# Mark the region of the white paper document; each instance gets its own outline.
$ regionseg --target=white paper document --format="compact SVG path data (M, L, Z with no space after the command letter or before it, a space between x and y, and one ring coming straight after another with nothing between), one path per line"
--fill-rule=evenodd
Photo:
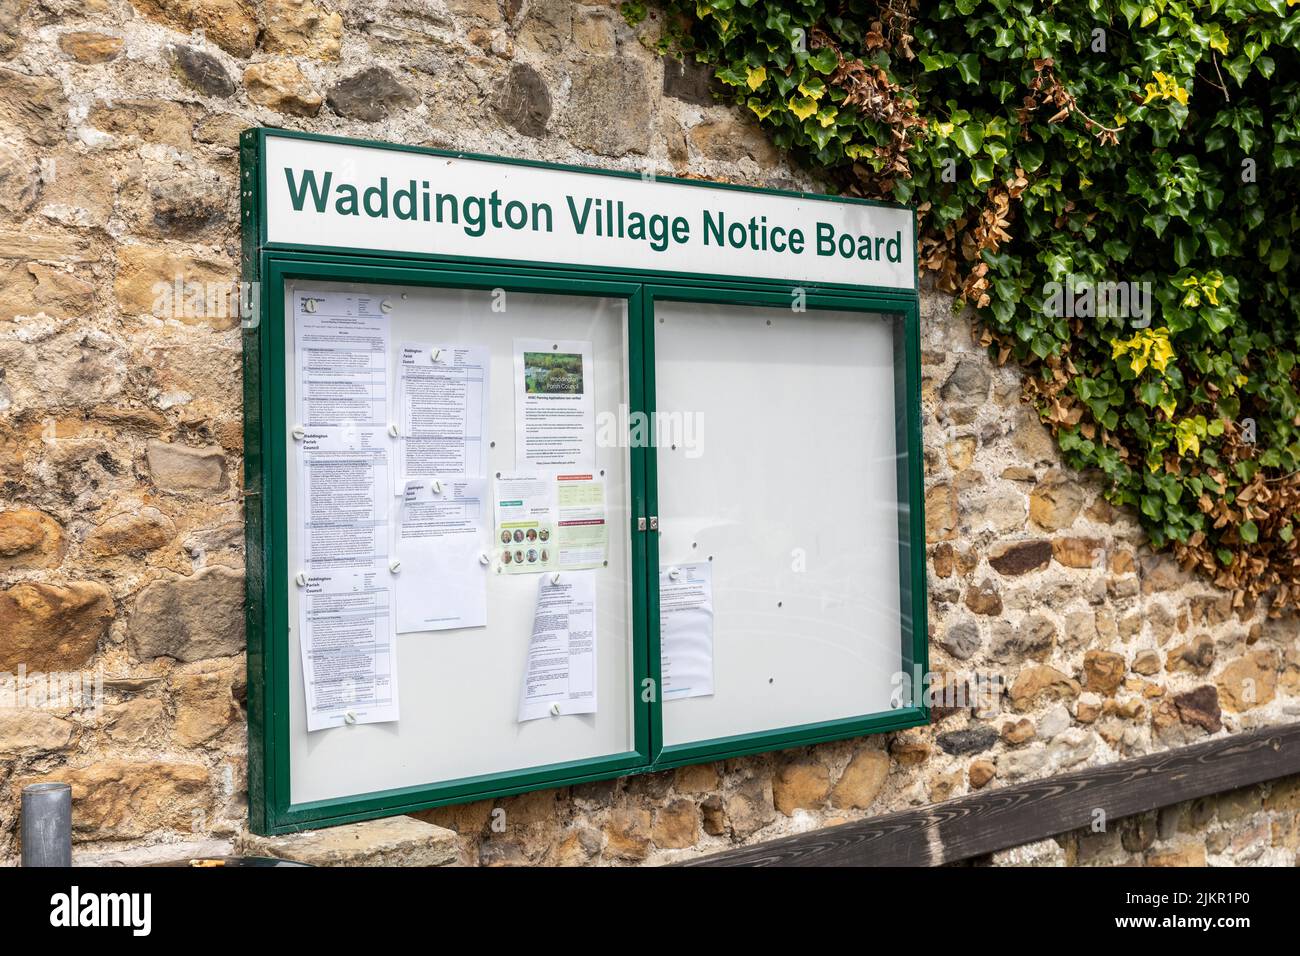
M406 480L400 510L396 554L401 566L395 577L397 596L397 633L402 633L485 626L487 622L486 586L489 567L480 560L486 549L486 526L488 507L486 478L454 478Z
M595 713L597 709L596 608L595 576L591 571L562 573L556 582L551 574L539 577L533 628L528 651L526 671L520 697L518 720L523 722L549 716Z
M594 350L591 342L542 339L514 339L516 469L534 468L590 471L595 467L596 436L594 406Z
M311 572L302 591L300 643L305 681L308 728L309 732L343 725L393 721L398 719L398 692L396 674L396 642L391 613L391 592L388 566L380 564L365 568L333 569Z
M381 299L364 294L324 293L294 290L298 423L304 427L349 426L388 427L388 359L389 321L380 309Z
M711 564L707 562L662 567L659 577L660 601L661 680L663 700L669 700L713 695L713 624Z
M295 437L299 519L301 523L294 577L301 576L298 623L309 731L353 724L398 720L394 591L387 560L390 533L392 440L389 434L388 320L378 298L364 293L293 291L297 431Z
M536 473L522 473L502 476L495 482L494 499L496 536L493 542L504 572L515 574L552 570L558 567L555 546L555 481L550 476Z
M556 550L559 568L563 570L602 567L607 563L608 532L606 518L605 478L590 474L561 474L556 477Z
M387 557L389 537L388 450L391 441L381 428L327 427L307 430L299 444L300 513L303 521L301 543L304 569L365 566Z
M430 477L444 475L487 475L489 367L489 350L485 347L404 343L399 356L400 474L404 477Z

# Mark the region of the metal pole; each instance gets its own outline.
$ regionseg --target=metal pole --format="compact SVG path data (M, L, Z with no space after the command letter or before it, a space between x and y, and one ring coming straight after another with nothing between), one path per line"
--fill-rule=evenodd
M41 783L24 786L21 799L21 842L23 867L71 867L71 822L72 806L70 785L65 783Z

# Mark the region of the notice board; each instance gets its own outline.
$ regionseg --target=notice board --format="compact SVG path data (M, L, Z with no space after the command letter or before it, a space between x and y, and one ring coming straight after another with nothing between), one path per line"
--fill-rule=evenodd
M245 321L246 455L251 826L259 832L285 832L909 726L929 719L920 688L926 657L916 278L912 212L906 208L821 196L754 190L253 129L242 137L243 269L258 308Z

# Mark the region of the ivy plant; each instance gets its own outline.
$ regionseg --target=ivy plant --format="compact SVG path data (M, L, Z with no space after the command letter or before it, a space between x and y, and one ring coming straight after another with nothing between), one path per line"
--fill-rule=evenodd
M1270 591L1274 610L1300 604L1300 560L1294 531L1300 522L1300 242L1295 241L1300 214L1300 0L1056 0L949 0L920 4L903 0L664 0L623 4L623 14L664 52L708 65L725 99L749 110L774 140L845 193L907 202L917 207L922 267L978 313L982 340L999 362L1015 361L1026 369L1026 388L1071 466L1100 473L1110 502L1134 508L1154 548L1172 548L1183 566L1195 566L1248 601Z

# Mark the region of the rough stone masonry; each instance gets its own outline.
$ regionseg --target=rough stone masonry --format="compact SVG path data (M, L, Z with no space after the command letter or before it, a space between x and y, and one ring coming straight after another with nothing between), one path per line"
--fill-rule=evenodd
M55 777L73 783L78 859L92 861L170 858L241 848L327 862L614 864L665 862L1300 717L1300 649L1294 620L1270 620L1146 550L1133 516L1107 506L1094 479L1062 468L1048 432L1020 399L1020 379L972 344L969 319L940 294L923 294L926 497L933 664L953 685L992 679L1000 690L991 706L939 706L927 728L456 807L277 844L246 835L240 333L231 310L159 312L155 283L233 283L239 242L236 142L240 130L259 125L786 188L818 188L774 150L746 116L714 102L707 74L653 54L610 4L525 0L10 0L0 21L0 674L98 673L104 698L101 712L28 699L0 709L0 863L17 859L17 792L27 782ZM1292 779L999 855L992 862L1296 863L1300 806Z

